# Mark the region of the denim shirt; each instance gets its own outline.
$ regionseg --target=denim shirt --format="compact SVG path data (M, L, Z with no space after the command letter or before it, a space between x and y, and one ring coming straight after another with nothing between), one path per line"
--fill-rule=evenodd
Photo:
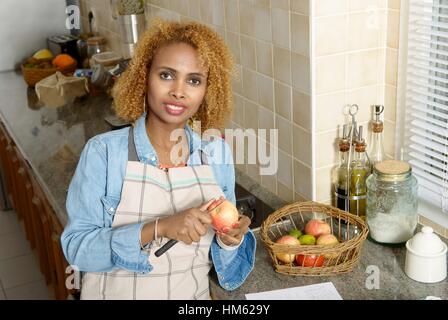
M95 136L87 142L82 152L74 175L69 186L66 204L68 222L61 236L61 242L64 254L68 262L83 272L106 272L118 268L140 273L149 273L152 269L148 250L143 250L140 243L141 230L144 222L112 228L114 213L119 203L128 159L128 145L129 127ZM185 129L190 148L190 154L187 165L192 166L201 164L200 149L206 155L216 180L228 200L235 204L235 176L232 156L229 145L222 138L211 142L202 140L199 135L186 124ZM215 238L212 242L210 254L216 271L219 283L225 290L234 290L242 284L254 267L256 240L250 229L240 246L236 249L228 251L220 247ZM145 113L134 124L134 138L136 150L140 162L156 166L158 162L157 155L148 138L145 125Z

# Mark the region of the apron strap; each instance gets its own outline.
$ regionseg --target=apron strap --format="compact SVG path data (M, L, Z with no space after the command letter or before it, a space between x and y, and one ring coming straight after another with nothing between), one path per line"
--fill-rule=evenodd
M202 149L199 149L201 161L202 165L209 165L208 157L207 156L203 151Z
M128 145L128 161L139 161L138 156L136 150L134 138L134 129L132 125L131 125L129 130Z

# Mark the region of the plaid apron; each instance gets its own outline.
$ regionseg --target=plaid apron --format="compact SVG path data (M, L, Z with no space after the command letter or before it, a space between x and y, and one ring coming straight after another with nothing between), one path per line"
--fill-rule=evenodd
M159 247L153 242L150 255L148 259L154 269L147 274L136 273L121 269L115 269L110 272L88 272L83 275L82 284L81 299L189 299L210 299L208 274L212 266L209 256L209 252L214 233L213 229L209 228L207 234L202 237L200 241L187 245L180 241L160 257L156 257L153 253L170 239L163 239ZM117 227L128 224L150 221L177 213L190 208L199 206L210 199L224 195L221 189L214 179L213 172L201 150L201 165L171 168L167 170L163 170L151 165L139 162L135 148L133 130L130 126L129 136L128 159L121 199L115 214L112 227Z

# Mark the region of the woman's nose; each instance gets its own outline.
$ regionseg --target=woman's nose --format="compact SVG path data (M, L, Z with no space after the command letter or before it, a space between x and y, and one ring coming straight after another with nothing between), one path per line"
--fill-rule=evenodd
M179 81L174 83L173 86L170 91L170 96L177 99L181 99L185 98L186 94L185 93L185 87L183 83Z

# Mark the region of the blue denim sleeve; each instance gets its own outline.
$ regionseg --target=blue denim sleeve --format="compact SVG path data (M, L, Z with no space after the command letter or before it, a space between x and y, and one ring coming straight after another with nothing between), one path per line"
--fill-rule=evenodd
M256 248L256 240L253 232L250 230L245 236L244 240L238 249L233 251L227 251L219 247L219 246L215 238L212 242L211 249L211 254L219 283L223 288L230 291L235 289L242 285L248 276L254 268Z
M68 222L61 236L61 243L64 254L68 262L82 271L89 272L98 272L109 271L116 267L126 269L134 272L145 273L149 272L152 268L148 261L148 253L140 248L140 234L143 223L134 224L113 228L111 227L112 215L120 200L105 196L107 176L107 162L105 146L95 139L91 139L84 148L76 170L69 187L66 204L68 216Z

